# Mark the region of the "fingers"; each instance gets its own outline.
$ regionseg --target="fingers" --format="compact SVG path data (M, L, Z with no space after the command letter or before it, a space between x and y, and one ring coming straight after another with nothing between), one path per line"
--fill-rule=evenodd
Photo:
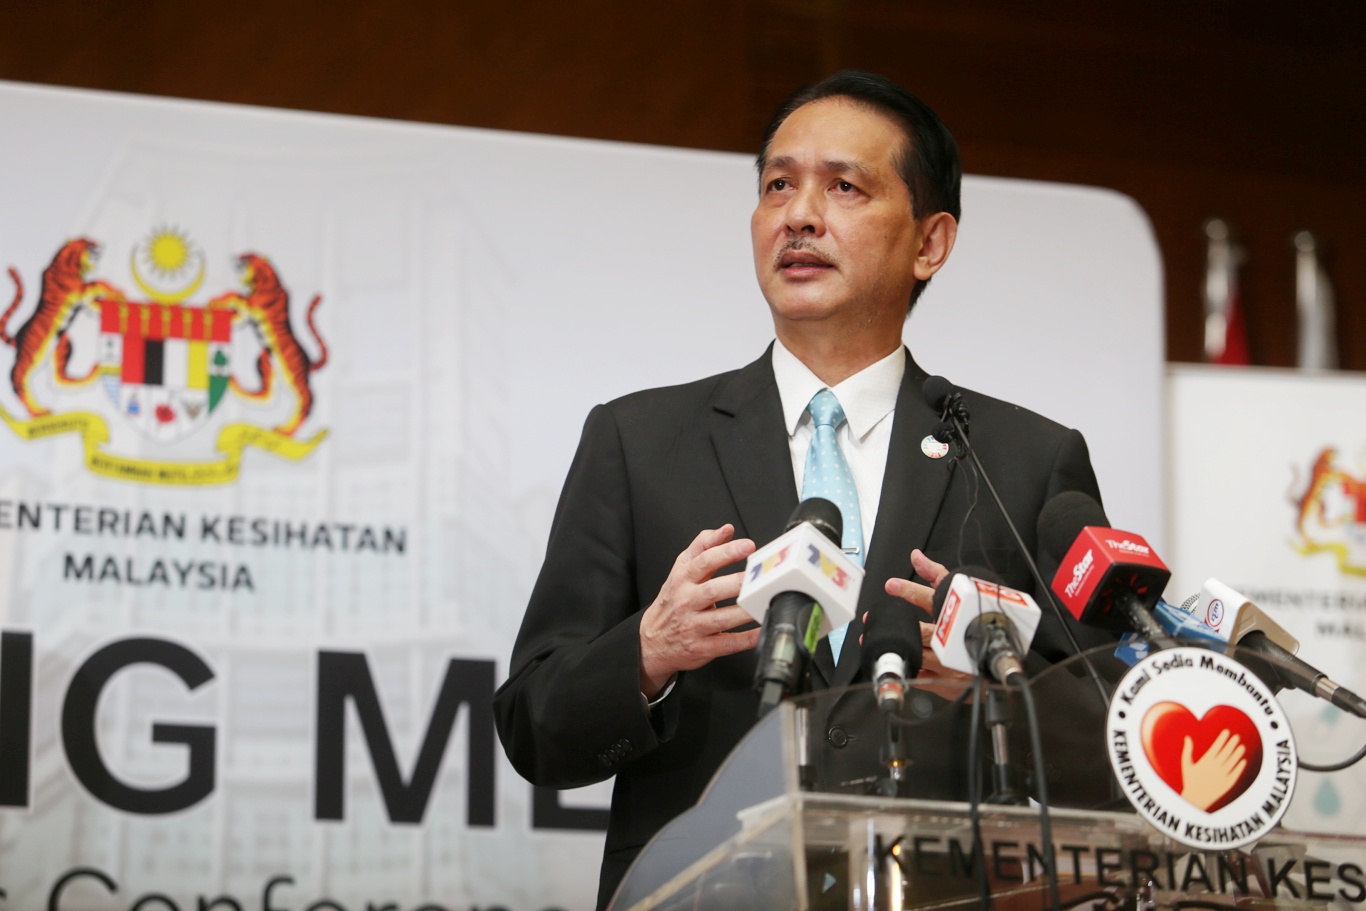
M917 548L910 553L910 561L915 574L926 580L929 585L913 582L907 579L891 578L885 583L885 591L889 594L902 599L933 615L934 588L949 574L945 566L932 560Z
M650 697L678 672L700 667L716 657L755 647L759 631L728 632L751 621L749 615L737 606L715 608L716 603L737 598L743 579L743 573L715 574L723 568L745 559L756 547L750 539L733 540L734 527L730 524L700 532L675 560L674 566L655 600L644 610L639 629L642 691Z
M941 580L949 574L947 569L944 565L934 561L917 548L912 551L910 557L911 564L917 575L927 580L931 588L937 586Z
M922 665L920 671L917 675L917 680L966 683L972 679L972 675L964 673L944 667L932 650L927 649L922 655Z
M928 613L932 613L934 590L922 584L912 582L904 579L891 578L886 581L884 588L887 593L904 600L924 610Z
M733 526L727 524L718 529L702 531L676 561L674 571L670 576L681 581L701 582L722 568L746 558L756 549L753 541L747 538L731 540L734 530Z
M715 577L696 585L695 591L696 595L695 606L705 608L722 601L738 597L743 581L743 573L732 573L726 575Z
M699 616L697 622L698 629L705 635L714 635L730 631L753 622L753 618L743 609L736 605L725 607L719 607L713 610L709 610Z
M935 629L935 625L920 620L919 627L922 647L927 649L931 647L931 639Z
M728 541L734 535L734 525L727 523L716 529L706 529L700 532L679 556L677 563L682 563L694 558L710 548Z

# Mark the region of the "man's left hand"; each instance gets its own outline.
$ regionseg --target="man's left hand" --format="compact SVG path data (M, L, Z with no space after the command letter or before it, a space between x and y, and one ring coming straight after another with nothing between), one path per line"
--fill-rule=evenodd
M933 615L933 603L934 589L950 573L945 566L929 558L918 548L911 552L910 561L915 574L928 581L928 586L905 579L889 578L885 584L886 592L924 610L927 615ZM931 623L921 621L919 625L922 645L922 667L916 679L951 681L966 681L972 679L970 675L944 668L932 650L930 642L935 626Z

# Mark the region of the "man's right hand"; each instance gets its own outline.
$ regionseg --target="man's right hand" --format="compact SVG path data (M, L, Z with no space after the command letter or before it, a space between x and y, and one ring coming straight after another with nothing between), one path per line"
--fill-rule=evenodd
M716 607L717 602L738 597L744 573L714 576L720 569L748 557L756 548L750 539L731 540L735 529L728 523L720 528L701 532L679 556L654 602L645 611L640 624L640 689L647 699L653 699L677 673L702 666L716 658L756 647L760 629L734 633L727 632L752 620L740 606Z

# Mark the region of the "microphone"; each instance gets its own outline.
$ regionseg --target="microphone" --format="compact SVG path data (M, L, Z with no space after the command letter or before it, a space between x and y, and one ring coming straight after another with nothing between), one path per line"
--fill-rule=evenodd
M862 653L864 669L872 679L879 709L885 712L899 713L903 706L907 681L918 675L923 658L917 612L902 600L889 598L880 605L869 608L864 626Z
M1022 657L1027 651L1041 619L1041 610L1028 594L1001 585L991 571L980 567L965 567L942 579L935 592L934 605L938 618L930 645L943 667L976 675L985 673L998 682L1007 685L1018 675L1024 676Z
M1169 638L1152 613L1171 574L1142 536L1111 528L1098 502L1080 491L1065 491L1049 499L1038 517L1038 536L1041 548L1060 564L1050 587L1074 618L1086 624L1114 630L1137 631L1157 647L1169 643Z
M1299 641L1275 621L1262 609L1240 593L1216 579L1210 577L1202 588L1193 613L1231 645L1275 659L1278 663L1263 666L1275 680L1327 701L1356 716L1366 718L1366 700L1332 680L1326 673L1312 666L1294 654L1299 648Z
M790 517L785 533L749 556L737 603L762 626L753 688L760 694L760 718L796 690L818 638L853 618L864 573L842 551L842 517L837 505L820 497L802 501Z
M937 375L927 378L922 387L922 395L925 402L932 410L940 413L942 417L931 434L937 442L947 444L955 440L961 440L966 446L967 426L970 416L962 400L961 394L947 378Z
M1222 651L1228 640L1182 606L1173 605L1160 598L1151 613L1169 637L1191 641L1195 643L1218 648ZM1114 653L1115 657L1131 666L1135 665L1152 651L1147 640L1137 633L1129 633L1122 638Z
M947 399L951 396L956 394L955 386L945 377L939 375L935 375L927 378L922 387L922 395L928 406L935 411L943 411Z

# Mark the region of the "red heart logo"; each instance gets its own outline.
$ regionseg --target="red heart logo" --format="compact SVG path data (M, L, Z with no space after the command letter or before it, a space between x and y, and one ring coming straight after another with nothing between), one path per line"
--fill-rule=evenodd
M1233 775L1227 761L1210 782L1207 776L1205 794L1213 786L1218 797L1202 809L1213 812L1227 805L1248 789L1261 767L1262 743L1257 727L1243 711L1227 705L1216 705L1198 719L1185 706L1172 702L1161 702L1152 706L1144 717L1141 730L1144 751L1153 768L1165 783L1184 796L1185 788L1183 757L1187 737L1192 743L1189 760L1197 767L1223 733L1227 732L1224 746L1236 735L1244 752L1242 757L1246 762L1240 773ZM1219 758L1217 754L1208 758L1212 762ZM1200 808L1202 801L1190 800Z

